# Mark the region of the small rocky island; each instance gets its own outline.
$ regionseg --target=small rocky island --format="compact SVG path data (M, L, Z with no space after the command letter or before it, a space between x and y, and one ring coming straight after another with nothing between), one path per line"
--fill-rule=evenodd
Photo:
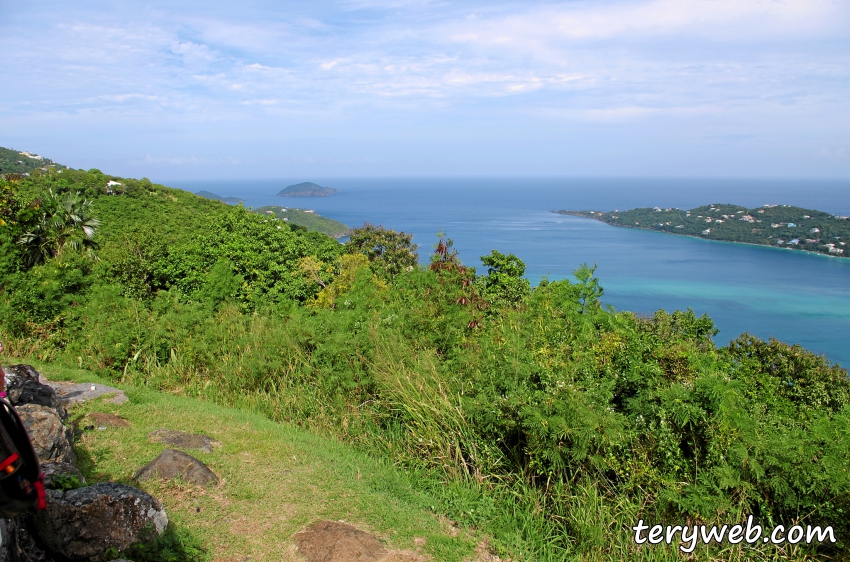
M839 257L847 257L849 251L845 245L850 238L850 217L787 205L767 205L751 209L737 205L719 204L699 207L688 210L655 207L608 212L562 210L553 212L560 214L591 218L616 226L645 229L712 240L768 246L819 253Z
M302 182L302 183L291 185L280 191L277 195L285 197L326 197L338 193L336 189L321 186L311 182Z

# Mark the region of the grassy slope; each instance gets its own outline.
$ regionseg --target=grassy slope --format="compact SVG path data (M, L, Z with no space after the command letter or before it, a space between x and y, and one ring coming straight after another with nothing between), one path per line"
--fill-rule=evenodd
M437 561L463 560L473 555L476 541L469 533L454 533L449 523L429 512L435 501L413 488L411 476L343 445L256 415L198 400L131 387L122 387L131 400L120 405L98 402L81 405L71 411L75 420L92 411L115 413L130 421L131 427L85 432L76 442L80 468L90 483L112 480L139 486L163 501L170 520L199 539L209 550L214 560L301 560L294 550L293 535L317 519L343 520L380 536L391 548L414 549L414 539L426 539L421 551ZM168 446L148 442L146 435L160 427L207 434L224 444L210 453L186 451L204 461L224 482L204 489L175 482L131 482L132 474ZM44 365L36 365L48 379L107 383L89 372Z

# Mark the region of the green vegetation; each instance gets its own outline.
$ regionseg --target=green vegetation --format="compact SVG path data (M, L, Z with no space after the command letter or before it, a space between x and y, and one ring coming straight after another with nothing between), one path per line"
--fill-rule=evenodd
M108 380L203 399L306 428L321 436L339 439L412 472L418 492L433 497L436 512L489 535L497 551L516 560L675 560L676 546L635 546L631 528L640 518L653 524L736 523L753 514L762 525L832 525L839 542L814 545L724 544L698 547L693 557L702 560L830 559L846 551L850 527L850 380L847 371L799 347L743 335L726 346L715 345L712 319L687 310L644 317L600 306L603 285L588 265L577 267L574 280L547 281L530 288L520 258L495 251L483 258L486 275L463 265L450 240L441 234L425 268L418 266L410 235L368 225L354 230L345 246L322 234L290 227L287 223L141 180L122 180L121 195L106 195L107 176L97 172L47 173L0 183L0 244L5 249L0 267L0 337L18 357L89 369ZM25 265L20 237L34 228L50 188L60 196L79 191L99 220L97 259L69 249L32 266ZM224 426L199 414L196 430ZM268 448L261 455L277 459L280 453ZM108 447L125 447L115 438Z
M840 257L848 257L850 250L844 246L850 238L850 218L786 205L769 205L753 209L732 205L709 205L685 211L680 209L642 208L619 212L573 211L561 210L556 213L594 218L612 225L653 230L673 234L692 236L714 240L762 245L814 252Z
M291 185L282 190L277 194L278 196L295 197L323 197L332 195L338 193L338 190L332 188L320 186L311 182L302 182L302 183Z
M362 227L354 230L351 234L347 248L350 253L365 255L371 263L372 270L382 277L391 277L397 275L403 271L412 271L418 263L418 246L412 243L413 234L384 229L367 223Z
M276 219L284 221L294 225L301 226L308 230L313 231L320 232L334 238L339 238L347 236L351 229L343 223L334 220L320 215L311 210L293 208L289 207L271 206L264 206L253 210L254 212L267 215Z
M24 264L30 266L43 263L48 259L55 257L65 250L85 252L91 257L97 245L94 241L94 234L101 222L91 215L91 202L81 198L79 194L67 193L62 197L49 189L39 206L40 218L18 239L18 244L24 247Z
M45 171L50 168L58 170L64 170L66 166L58 164L49 159L25 151L21 151L0 147L0 174L28 174L36 170L41 169Z
M222 197L214 193L207 191L200 191L195 194L208 199L210 199L227 203L239 203L243 201L241 198L235 197Z
M76 475L70 474L55 474L51 476L52 488L64 491L67 491L85 486Z

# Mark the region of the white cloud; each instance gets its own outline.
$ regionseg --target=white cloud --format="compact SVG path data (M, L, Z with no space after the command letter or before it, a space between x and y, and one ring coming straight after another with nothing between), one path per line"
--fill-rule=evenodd
M720 66L712 49L698 52L701 40L755 40L760 37L781 35L784 41L801 34L807 37L827 32L841 22L842 3L825 0L651 0L647 1L578 2L543 5L505 4L489 9L484 5L463 17L455 17L460 9L432 2L347 2L345 8L391 9L404 14L426 11L430 16L415 25L404 17L396 24L384 18L348 30L305 14L247 21L218 15L214 9L204 17L178 12L144 22L109 20L93 23L61 22L48 50L62 54L63 62L81 78L99 81L108 75L114 82L149 85L149 91L139 87L140 95L166 97L166 91L183 88L182 95L195 96L199 104L242 104L245 99L221 97L223 91L254 96L250 99L309 98L331 102L343 92L384 97L419 96L462 99L468 96L497 96L593 89L599 105L624 106L614 96L623 91L680 104L688 87L700 89L693 102L703 105L708 97L749 89L748 96L757 98L768 94L767 86L778 74L827 73L838 79L847 77L846 61L823 61L786 59L730 61L726 56ZM123 92L107 92L100 100L118 102ZM45 48L31 54L33 60L45 60ZM678 60L680 51L690 51L688 65ZM168 60L167 54L178 57L178 66ZM184 90L203 85L211 90ZM675 36L676 44L662 43Z
M823 147L816 152L815 155L818 158L824 159L839 160L844 160L848 158L848 154L845 148L830 149Z
M162 99L158 96L152 95L147 95L139 93L127 93L125 94L105 95L97 97L99 100L122 103L121 102L136 100L155 101Z
M785 40L790 35L818 35L825 31L842 32L842 25L847 23L848 10L846 4L831 0L653 0L641 2L577 2L529 9L521 13L487 18L473 17L457 23L447 28L448 36L453 41L534 49L540 45L567 40L599 40L615 38L626 39L679 35L697 36L706 39L744 41L774 37L781 32Z
M206 45L198 44L191 41L185 41L177 43L170 49L173 53L192 58L211 60L215 58L210 48Z
M210 161L208 159L196 156L155 156L148 154L146 154L136 158L136 162L155 164L163 164L181 166L197 166L206 164Z
M194 14L189 14L182 17L180 22L190 29L203 42L223 48L234 49L244 52L266 52L280 46L297 40L302 29L315 29L318 24L315 20L300 20L297 26L289 22L262 18L246 21L238 17L215 17L216 10L211 10L210 15L205 17L199 17Z
M570 123L640 127L671 122L712 123L710 128L693 133L699 139L758 133L760 138L813 138L830 147L845 145L850 107L850 4L845 0L614 0L531 3L511 0L432 2L425 0L368 0L280 4L263 0L246 7L212 1L202 14L158 0L152 6L81 9L58 5L54 20L21 19L14 25L0 21L0 50L15 53L0 70L6 103L0 119L46 119L62 113L70 120L102 114L112 121L156 116L155 125L167 116L203 127L216 120L261 124L282 138L293 119L305 123L326 119L332 132L343 122L383 123L399 137L416 135L418 130L399 123L445 122L448 130L476 117L486 123L515 117L522 127L545 129ZM819 158L847 158L840 148L819 150ZM796 154L812 154L812 145L796 148ZM192 153L186 146L174 153Z
M343 9L354 10L370 9L395 10L402 8L422 8L440 6L445 6L447 2L439 0L343 0L338 3Z

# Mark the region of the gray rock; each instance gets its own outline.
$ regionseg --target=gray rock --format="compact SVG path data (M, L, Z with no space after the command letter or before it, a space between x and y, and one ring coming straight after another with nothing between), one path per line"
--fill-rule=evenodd
M73 448L73 433L70 427L64 425L60 417L55 410L48 407L34 404L26 404L15 407L30 437L33 447L40 462L44 463L53 462L62 462L74 465L77 460Z
M81 484L85 484L85 479L81 473L74 465L63 462L49 462L41 464L41 469L45 476L45 488L58 489L62 487L60 481L62 477L75 476Z
M147 541L154 537L146 535L152 530L160 535L168 525L168 519L160 502L148 494L130 486L111 482L107 482L64 492L49 489L47 508L32 515L34 533L45 548L51 553L72 561L103 562L108 549L124 550L134 544Z
M128 399L124 392L118 389L94 383L76 383L60 381L56 382L43 379L46 384L55 390L59 402L64 405L71 405L87 401L105 395L115 395L106 402L119 404L127 401Z
M12 519L0 519L0 534L2 534L2 544L0 544L0 562L51 562L51 557L37 544L30 531L32 517L28 514L22 514Z
M7 397L10 403L15 406L26 404L34 404L49 407L56 410L63 419L67 418L67 411L60 402L54 389L47 384L43 384L40 374L30 365L19 364L3 368L6 374L6 385Z
M181 451L169 449L164 451L157 457L134 474L134 480L144 480L152 478L159 478L165 480L179 478L186 482L202 486L218 482L218 477L201 461Z
M151 442L159 442L181 448L200 449L207 453L211 453L213 448L221 445L221 443L203 434L190 434L177 430L159 429L147 435Z

